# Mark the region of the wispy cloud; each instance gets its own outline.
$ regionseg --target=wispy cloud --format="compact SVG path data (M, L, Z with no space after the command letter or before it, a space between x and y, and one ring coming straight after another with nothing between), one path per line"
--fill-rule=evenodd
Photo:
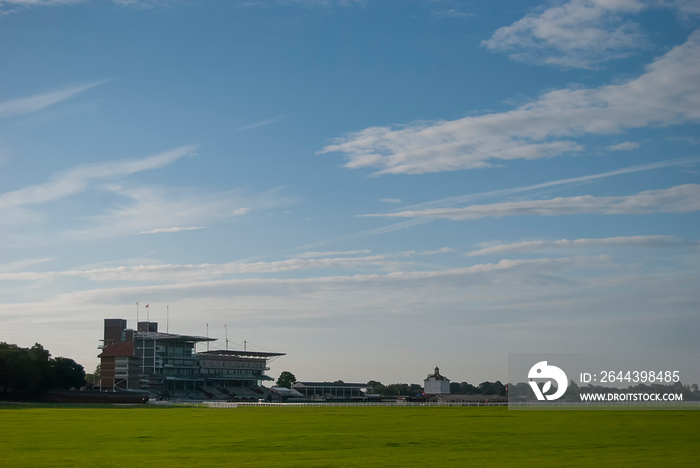
M584 248L607 247L651 247L682 246L689 244L676 236L666 235L652 235L650 236L625 236L605 238L596 238L564 239L552 241L530 241L507 244L496 245L472 251L464 255L468 256L498 255L516 253L529 252L553 248Z
M77 277L97 281L183 282L204 281L234 275L276 273L305 270L338 269L354 269L372 267L389 271L401 269L411 265L410 261L400 260L405 256L387 254L370 256L321 258L298 258L269 262L233 262L217 264L165 264L129 266L44 272L0 272L0 280L21 281L47 279L59 277Z
M102 188L127 200L123 203L103 213L86 219L90 226L66 233L67 237L73 239L95 239L127 236L155 231L162 232L163 226L203 226L215 222L221 222L246 213L253 209L268 209L289 204L290 200L280 195L280 188L254 193L248 193L242 190L231 190L223 192L207 192L200 189L194 190L182 188L178 189L151 186L145 187L137 187L110 185Z
M613 151L628 151L632 150L637 149L640 147L639 143L633 142L623 142L623 143L612 145L607 147L608 150Z
M434 255L444 253L448 253L453 252L456 250L453 248L448 247L444 247L442 248L430 251L419 252L418 255L428 256L429 255Z
M57 7L90 3L92 0L3 0L0 4L0 15L11 13L15 13L23 9L41 7ZM185 4L188 2L181 0L111 0L111 3L124 7L129 7L139 9L144 9L156 7L167 7L179 4ZM7 6L14 8L7 11Z
M583 176L555 180L532 185L487 191L448 197L407 206L403 210L412 210L429 208L454 206L479 200L506 196L559 186L584 183L611 177L639 172L657 170L672 167L690 167L700 162L700 157L689 157L625 167L611 171ZM300 251L320 248L325 246L356 239L381 235L413 227L432 222L434 218L423 217L411 219L380 227L348 234L305 244L283 252L275 252L270 255L292 251Z
M402 200L397 198L385 198L378 200L385 203L399 204L403 201Z
M260 121L240 127L235 129L235 132L239 132L249 130L265 127L286 119L286 116L277 116L277 117L265 120Z
M15 12L18 10L7 10L7 5L16 8L43 7L55 7L75 4L84 2L89 0L4 0L0 5L0 15Z
M142 231L141 234L148 234L169 233L185 231L201 230L206 228L203 226L194 226L190 227L181 227L159 228L146 231Z
M231 211L231 215L236 216L241 216L247 214L250 210L250 208L246 207L239 207L241 208L237 208Z
M661 125L675 125L700 120L700 80L700 31L695 31L685 43L676 47L649 65L642 75L622 83L593 88L561 89L548 92L533 101L508 112L471 116L452 121L424 122L398 127L373 127L339 138L318 153L342 152L348 160L345 168L377 168L376 174L417 174L491 167L494 162L521 159L528 160L552 157L583 151L585 147L571 138L579 136L618 133L630 129Z
M7 263L0 264L0 273L12 272L24 270L26 268L39 264L49 262L55 260L55 257L41 257L39 258L35 258L25 259Z
M363 250L339 251L313 252L306 252L293 256L299 258L312 258L325 257L338 256L361 255L366 255L371 253L371 250Z
M468 13L455 9L444 9L442 10L434 10L430 12L432 16L437 19L459 19L471 17L476 16L472 13Z
M53 175L48 182L0 194L0 221L5 210L30 205L35 205L50 202L85 191L91 182L99 181L134 174L138 172L164 167L183 157L194 155L195 145L187 145L140 159L122 160L80 165Z
M563 4L550 7L541 12L529 14L511 25L498 29L491 38L482 42L482 46L492 50L507 53L512 59L525 62L552 65L568 68L596 68L600 63L616 58L624 57L635 51L648 46L648 41L638 25L630 21L625 15L635 14L653 6L660 6L660 2L640 0L620 1L572 0Z
M88 84L77 86L42 94L0 102L0 118L7 118L36 112L69 99L88 90L106 82L106 79Z
M362 216L377 217L420 218L447 219L461 221L479 219L489 217L518 216L556 216L576 214L599 214L608 215L617 214L636 215L662 212L667 213L686 213L700 211L700 184L687 184L666 189L646 191L627 196L600 197L588 195L573 197L562 197L544 200L533 200L469 206L461 208L438 208L419 210L407 210L394 213L360 215Z

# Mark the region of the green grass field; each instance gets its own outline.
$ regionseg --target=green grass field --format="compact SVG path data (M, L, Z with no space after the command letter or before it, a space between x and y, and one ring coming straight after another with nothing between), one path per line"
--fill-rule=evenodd
M184 466L355 466L372 467L395 466L611 466L700 466L700 410L621 411L511 410L504 408L467 407L373 407L271 408L250 407L233 409L179 408L105 409L0 409L0 466Z

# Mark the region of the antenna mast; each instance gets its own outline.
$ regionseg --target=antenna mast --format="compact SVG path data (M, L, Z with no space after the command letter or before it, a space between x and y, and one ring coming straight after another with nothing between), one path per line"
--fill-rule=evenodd
M225 329L225 348L227 352L228 350L228 345L229 343L227 331L227 324L224 325Z

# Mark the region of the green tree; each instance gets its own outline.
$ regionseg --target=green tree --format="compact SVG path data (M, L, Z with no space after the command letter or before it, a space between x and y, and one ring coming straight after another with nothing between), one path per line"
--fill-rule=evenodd
M0 345L0 385L5 393L12 391L27 391L33 378L33 367L29 356L28 349L19 347L16 345L2 342Z
M371 381L367 382L367 386L371 388L370 393L374 394L378 394L380 395L385 394L386 387L378 381L370 380Z
M86 383L84 367L69 358L62 357L58 357L51 360L51 375L52 379L50 387L65 390L72 388L82 388Z
M278 378L277 383L276 381L276 386L279 387L291 388L292 384L296 382L296 377L291 372L287 371L283 371Z
M42 344L36 343L30 348L28 352L32 367L31 378L29 384L29 391L35 395L40 395L46 392L51 386L51 363L50 352L43 348Z

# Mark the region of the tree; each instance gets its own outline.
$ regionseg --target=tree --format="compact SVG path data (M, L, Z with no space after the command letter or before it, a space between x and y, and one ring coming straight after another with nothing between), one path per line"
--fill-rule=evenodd
M460 384L460 388L459 393L462 394L476 394L478 393L477 388L473 386L473 385L466 382L461 382Z
M67 390L71 388L82 388L86 383L86 375L83 367L70 358L58 357L51 360L51 367L52 387L64 390Z
M96 368L94 372L94 373L89 374L91 373L86 374L86 380L89 386L95 386L99 385L101 376L101 364L97 364Z
M291 372L287 371L283 371L280 375L276 383L277 387L291 388L292 384L296 382L296 377Z
M51 386L51 365L50 352L43 348L42 344L36 343L28 351L29 357L32 367L32 372L31 379L29 383L29 390L35 395L40 395L46 392Z
M367 382L367 386L371 388L370 393L374 394L378 394L381 395L385 393L386 387L378 381L370 380L371 381Z
M0 345L0 385L4 392L17 391L26 391L29 387L30 383L33 379L33 367L29 355L28 349L19 347L16 345L2 342Z
M52 360L50 352L37 343L30 348L22 348L15 345L0 342L0 392L5 393L14 393L24 397L38 398L52 388L68 389L72 387L81 387L85 385L85 374L82 366L71 359L60 357Z

